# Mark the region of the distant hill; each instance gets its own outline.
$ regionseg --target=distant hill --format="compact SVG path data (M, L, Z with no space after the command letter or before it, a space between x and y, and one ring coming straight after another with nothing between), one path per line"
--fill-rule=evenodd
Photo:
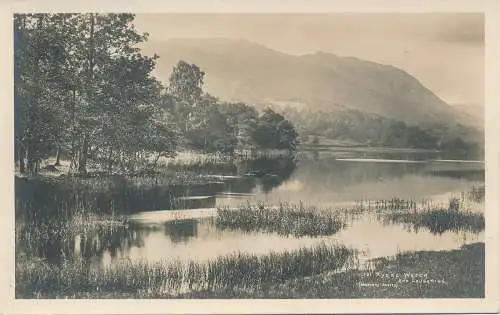
M470 118L471 124L475 124L474 125L479 127L484 128L484 106L476 104L452 104L452 106L456 109L460 111L468 117Z
M160 57L157 70L159 77L166 85L175 64L180 60L197 64L206 72L205 83L206 91L224 100L248 102L254 104L268 104L304 107L314 110L323 109L330 109L337 104L367 113L372 113L414 124L445 124L454 125L458 123L471 125L471 118L469 114L457 110L443 101L411 75L400 69L389 65L384 65L355 58L337 56L333 54L321 52L298 56L285 54L245 40L213 39L181 39L162 42L149 42L144 45L144 53L149 54L157 53Z

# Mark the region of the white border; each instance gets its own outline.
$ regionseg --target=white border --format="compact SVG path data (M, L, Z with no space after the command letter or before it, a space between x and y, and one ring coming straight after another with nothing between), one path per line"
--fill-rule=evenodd
M499 198L500 126L500 46L500 1L492 0L417 0L361 0L355 1L325 0L275 0L261 1L241 0L153 1L149 0L119 1L38 1L19 0L0 2L1 27L0 31L3 47L0 53L0 63L1 127L0 148L4 151L0 155L0 167L2 201L0 227L5 245L1 248L0 270L1 280L0 297L1 314L39 314L43 313L60 314L143 314L172 313L179 314L210 313L239 314L262 313L380 313L411 312L454 313L499 312L499 258L498 251L500 202ZM333 300L14 300L14 239L13 170L13 105L12 13L17 12L86 12L90 11L147 13L161 12L319 12L484 12L486 21L485 95L486 145L486 228L485 232L486 246L486 299L401 299L395 300L381 299Z

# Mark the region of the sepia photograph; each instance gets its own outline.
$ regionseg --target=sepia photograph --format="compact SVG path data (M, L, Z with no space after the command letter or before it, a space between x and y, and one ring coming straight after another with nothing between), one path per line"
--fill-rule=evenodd
M119 300L144 299L165 300L318 299L333 300L449 299L448 304L464 299L486 299L487 276L486 229L488 222L488 178L487 155L486 98L486 16L484 12L152 12L94 12L12 12L12 101L3 105L12 107L12 158L7 161L13 178L13 252L12 291L14 300Z

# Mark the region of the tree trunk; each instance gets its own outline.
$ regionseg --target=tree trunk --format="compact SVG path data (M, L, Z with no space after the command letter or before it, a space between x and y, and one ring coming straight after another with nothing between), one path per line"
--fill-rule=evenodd
M72 106L71 113L71 152L70 156L71 160L70 165L68 170L68 174L74 171L75 163L77 159L76 156L78 154L76 148L75 144L76 142L75 121L76 101L76 90L75 88L72 92L73 99L71 105Z
M25 154L24 150L20 144L18 147L18 154L19 168L20 174L24 174L25 172Z
M31 143L27 151L27 171L29 175L35 175L35 161L33 157L33 151Z
M61 146L59 145L57 149L56 160L56 161L54 165L55 166L60 166L60 158L61 150Z
M87 164L88 144L87 138L85 135L84 138L83 143L79 157L78 166L78 172L84 174L88 173L87 172L86 166Z
M39 118L39 104L40 96L42 92L39 63L41 58L40 42L37 42L36 56L34 61L35 65L33 73L34 87L34 92L31 97L30 104L28 111L28 125L29 133L27 149L27 170L30 175L36 175L38 172L38 155L37 149L39 142L38 128ZM40 15L37 20L37 30L40 32L43 26L43 15Z
M159 152L154 161L154 168L156 168L159 160L161 156L161 152L160 154Z
M90 105L94 100L93 86L94 82L95 52L94 32L95 30L95 17L92 12L90 15L90 34L89 43L88 68L87 87L90 92L87 92L87 96ZM83 144L80 153L78 167L78 172L84 174L88 172L86 168L87 164L88 146L89 146L88 141L87 130L83 130Z
M113 161L112 158L113 151L111 148L110 151L108 158L108 174L111 174L112 172Z

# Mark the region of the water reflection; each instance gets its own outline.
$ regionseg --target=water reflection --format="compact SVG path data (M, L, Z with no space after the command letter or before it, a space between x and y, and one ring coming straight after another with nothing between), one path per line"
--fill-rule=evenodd
M165 235L174 243L184 243L196 237L198 233L198 221L193 219L188 219L184 220L179 220L167 222L164 224L165 230Z
M280 186L285 181L290 178L290 177L296 168L296 160L292 158L288 158L286 159L262 159L247 161L244 162L240 170L246 169L245 175L246 174L257 177L259 181L255 181L256 184L261 184L263 193L269 193L273 189Z
M30 237L21 237L15 249L23 253L41 258L53 264L61 264L67 259L78 259L86 262L90 262L100 258L106 253L114 258L124 255L129 248L134 247L140 248L146 245L144 239L149 231L145 229L124 226L90 229L77 232L70 230L62 230L66 228L61 225L61 230L46 229L41 230L34 233L32 231L26 231Z
M431 231L414 226L380 222L362 213L355 216L343 214L349 227L333 236L324 238L295 238L269 234L219 230L210 219L200 217L215 215L214 208L218 205L260 201L273 204L282 201L297 203L301 201L314 205L366 199L380 199L398 197L405 199L416 199L456 191L468 191L475 185L484 181L484 166L470 163L421 162L417 163L343 160L320 152L309 154L302 154L296 159L263 159L203 167L197 166L209 182L181 185L159 185L160 180L139 184L117 177L103 183L93 183L87 191L71 191L75 187L53 184L27 183L22 179L16 179L16 202L30 203L38 207L34 214L19 213L20 208L16 207L16 219L28 222L39 223L52 215L51 209L61 209L60 205L65 203L69 206L90 201L100 209L113 209L125 213L130 220L127 226L94 229L60 235L56 227L47 231L45 237L37 239L21 238L15 249L39 257L57 265L67 259L82 259L89 264L107 264L122 259L154 261L173 258L202 260L238 251L266 254L270 251L290 250L312 245L322 240L342 243L368 252L367 257L376 257L392 255L401 250L438 250L458 248L462 244L483 239L483 232L475 231L468 232L442 230L436 235ZM177 213L181 215L175 220L163 220L163 216ZM425 160L421 156L415 159L419 161Z
M340 243L362 251L361 261L384 256L390 256L402 251L433 250L448 250L457 248L461 245L484 240L484 232L458 231L443 231L440 235L424 229L417 229L399 224L388 224L380 221L376 214L366 213L350 216L344 212L343 218L347 224L346 228L331 236L319 237L292 237L280 236L274 233L248 232L237 230L222 230L217 228L213 218L165 221L152 224L134 220L121 228L80 233L68 238L52 239L46 243L41 242L35 246L36 252L30 252L55 264L62 264L66 258L83 260L88 265L105 265L124 259L140 262L145 260L151 262L171 259L203 261L238 251L256 254L266 254L272 251L294 250L306 246L312 246L321 242ZM18 244L19 249L26 251L26 244Z

